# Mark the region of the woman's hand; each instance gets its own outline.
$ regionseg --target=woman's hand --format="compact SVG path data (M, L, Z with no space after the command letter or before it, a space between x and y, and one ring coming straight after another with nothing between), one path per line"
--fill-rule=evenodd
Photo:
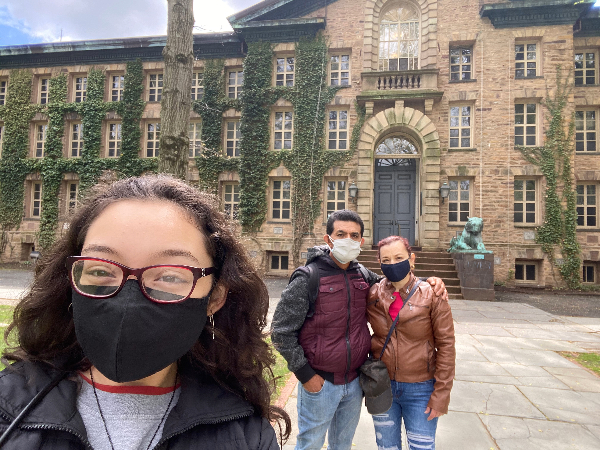
M435 418L442 416L444 413L439 412L429 407L428 406L424 412L425 414L429 414L429 417L426 419L429 421Z

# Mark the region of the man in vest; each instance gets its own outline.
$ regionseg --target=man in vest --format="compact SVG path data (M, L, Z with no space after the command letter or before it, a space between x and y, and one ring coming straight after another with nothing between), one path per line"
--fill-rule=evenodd
M327 222L324 240L327 245L309 249L307 261L319 277L317 300L312 299L309 287L310 272L297 270L282 295L274 315L272 327L272 343L287 361L289 370L294 372L299 381L297 405L299 432L295 450L321 450L328 430L328 450L350 450L354 434L359 421L362 399L362 393L358 378L358 369L366 359L370 350L370 337L366 316L367 297L370 287L380 279L378 275L364 268L355 260L363 243L364 223L356 211L340 210L331 214ZM445 291L445 286L439 278L429 278L437 293Z

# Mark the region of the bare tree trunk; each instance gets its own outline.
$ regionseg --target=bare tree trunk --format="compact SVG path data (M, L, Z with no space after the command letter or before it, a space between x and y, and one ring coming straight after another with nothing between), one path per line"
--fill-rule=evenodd
M167 41L163 53L165 64L164 81L161 105L161 132L158 170L162 173L169 173L186 180L188 166L189 144L188 132L191 107L191 94L192 74L194 57L193 50L193 0L168 0L168 18Z

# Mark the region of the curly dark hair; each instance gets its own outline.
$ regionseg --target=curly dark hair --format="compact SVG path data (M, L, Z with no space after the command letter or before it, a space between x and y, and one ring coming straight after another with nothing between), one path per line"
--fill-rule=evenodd
M73 319L69 306L71 302L71 288L65 263L67 256L80 255L87 231L92 223L108 205L128 199L167 200L183 208L195 222L204 236L207 250L217 271L214 279L227 288L228 292L225 304L214 316L214 327L207 324L195 345L184 357L206 372L219 384L249 401L261 416L284 425L282 440L289 437L291 426L289 417L282 409L269 405L275 384L271 367L276 363L271 348L265 340L264 330L269 303L269 295L266 287L249 260L243 247L234 236L234 232L226 217L218 210L216 198L170 176L164 175L151 175L120 180L113 183L100 183L93 188L89 196L75 213L65 234L38 262L30 291L15 308L13 320L5 332L5 341L14 332L18 346L4 351L3 360L8 362L33 361L45 363L62 370L75 371L87 370L91 365L85 356L76 338Z

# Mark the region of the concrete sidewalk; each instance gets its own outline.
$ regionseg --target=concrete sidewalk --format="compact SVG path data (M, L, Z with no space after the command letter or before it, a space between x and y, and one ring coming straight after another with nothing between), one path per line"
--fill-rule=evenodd
M457 360L456 375L448 414L439 420L436 442L436 450L600 450L600 378L559 355L558 351L571 351L575 352L600 351L600 318L581 318L552 315L527 304L450 300L455 321ZM377 450L371 417L363 406L360 422L354 440L354 448L358 450ZM296 390L285 405L296 427ZM298 428L294 428L291 439L282 449L289 450L294 448Z

